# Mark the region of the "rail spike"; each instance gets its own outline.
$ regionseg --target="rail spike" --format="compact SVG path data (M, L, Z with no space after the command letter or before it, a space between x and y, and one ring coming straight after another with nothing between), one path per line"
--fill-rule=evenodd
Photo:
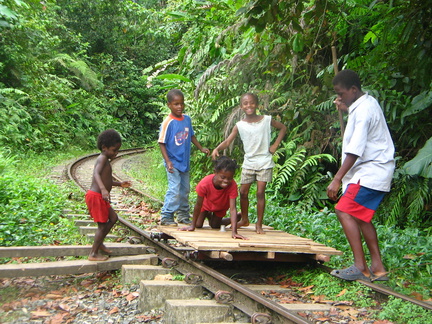
M198 284L203 281L203 279L201 275L193 273L187 273L185 276L184 281L189 284Z
M142 238L137 236L132 236L134 237L129 237L128 242L128 243L133 244L143 244L143 240Z
M230 304L234 301L234 297L232 293L228 291L226 291L220 290L216 292L215 297L216 302L220 304Z
M178 262L175 260L171 258L163 258L162 261L162 266L165 268L170 268L174 267L178 265Z
M251 323L254 324L272 324L272 318L269 314L263 313L254 313L251 317Z

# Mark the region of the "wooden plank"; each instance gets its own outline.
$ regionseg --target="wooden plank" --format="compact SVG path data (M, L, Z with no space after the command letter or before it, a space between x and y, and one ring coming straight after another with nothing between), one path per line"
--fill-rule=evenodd
M170 229L166 228L162 228L162 232L166 234L180 239L185 238L192 238L197 239L202 238L209 239L216 238L218 239L226 237L227 238L231 238L231 231L221 232L216 230L206 231L201 229L197 229L194 231L180 231L171 227ZM272 240L272 241L281 239L286 240L306 241L313 242L313 240L306 238L299 237L291 234L280 231L273 231L265 232L265 234L258 234L254 232L247 233L239 229L238 233L248 237L249 239L264 240Z
M52 256L50 257L63 256L88 256L91 250L91 245L74 246L70 245L59 245L57 246L22 246L0 247L0 257L4 258L21 257L45 257ZM145 254L146 252L147 246L140 244L114 243L106 242L105 244L109 249L113 251L112 255L130 255Z
M166 235L169 235L181 243L186 244L189 242L197 242L201 241L208 242L218 242L229 243L235 241L239 241L232 238L230 232L229 234L225 233L225 235L202 235L202 233L196 233L194 236L192 231L192 235L190 234L185 235L180 233L171 233ZM286 236L276 236L254 235L248 235L244 233L238 232L248 238L247 242L262 243L268 243L279 242L279 244L290 244L294 243L299 244L314 244L314 241L309 239L301 238Z
M342 255L342 252L332 248L328 247L321 247L305 246L301 245L297 246L287 246L276 249L272 247L267 247L245 246L241 247L237 244L231 244L223 243L216 245L210 245L203 242L191 242L189 245L200 251L223 250L229 252L239 252L243 251L254 252L269 252L294 253L324 254L335 255Z
M280 233L276 234L272 234L269 232L266 234L247 233L242 231L238 231L238 233L248 237L250 239L254 239L263 241L273 241L276 239L290 240L303 241L314 241L310 239L298 237L293 235ZM218 231L202 233L204 232L191 232L173 231L175 232L170 232L164 233L170 236L182 238L182 237L187 238L189 237L198 239L201 238L231 238L231 232L220 232Z
M100 262L84 260L61 261L41 263L13 264L5 264L0 267L0 278L5 278L31 276L63 275L72 274L92 273L96 272L121 269L123 264L155 264L157 261L157 255L151 254L147 254L143 255L127 256L117 257L113 257L105 261L100 261Z
M308 247L310 248L314 246L314 244L303 242L289 242L283 243L285 242L277 243L267 243L249 242L245 242L247 243L240 242L239 245L241 247L245 246L248 247L264 247L277 249L289 247L298 247L296 246L304 247Z
M301 237L281 231L269 230L262 234L256 234L254 224L247 229L239 228L238 233L248 238L248 240L238 240L232 238L230 230L224 232L208 227L197 229L191 232L187 231L180 231L175 227L158 227L164 234L168 235L184 245L192 247L199 251L251 252L266 252L270 258L276 253L298 253L334 255L340 255L343 253L335 249L316 242L310 239Z
M159 225L157 226L158 230L163 231L167 230L176 231L180 228L188 226L181 224L179 224L178 227L170 226L165 226ZM197 228L196 231L221 231L218 229L214 229L209 226L209 225L205 225L201 228ZM242 230L254 232L256 231L255 226L255 224L252 224L246 227L241 227L237 229ZM263 229L266 231L280 231L278 230L274 230L274 228L269 226L263 225ZM230 226L228 226L227 228L226 226L226 231L230 231Z
M240 246L257 245L271 245L275 247L282 245L311 245L315 243L313 241L291 240L289 241L279 240L279 243L273 243L266 240L259 240L255 238L250 238L249 240L245 240L240 242L248 242L246 243L240 243ZM177 239L180 243L199 242L216 243L214 244L221 243L230 243L235 242L240 240L234 239L230 237L213 238L213 237L206 238L202 237L195 238L191 237L191 238L178 237Z
M277 246L265 245L248 245L240 246L240 244L233 243L229 243L211 244L204 242L189 242L189 245L193 247L198 250L222 250L230 252L231 251L247 251L268 252L272 251L277 252L297 252L306 253L304 252L313 253L328 254L337 255L341 255L342 252L332 248L324 246L302 245L281 245Z

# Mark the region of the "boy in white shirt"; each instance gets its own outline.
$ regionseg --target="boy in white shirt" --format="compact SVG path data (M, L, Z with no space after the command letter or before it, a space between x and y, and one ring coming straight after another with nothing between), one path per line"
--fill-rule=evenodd
M381 107L375 99L362 91L359 77L353 70L343 70L336 75L333 80L334 89L337 95L335 102L337 108L349 114L348 120L343 140L342 157L342 165L327 189L327 194L330 199L337 200L338 191L341 185L344 193L335 207L336 213L351 247L354 258L354 265L345 269L332 271L332 275L347 280L388 280L387 273L382 262L375 228L371 221L375 211L384 197L385 193L390 191L391 182L395 166L394 157L394 146ZM362 237L364 238L371 256L371 268L367 266L362 244Z

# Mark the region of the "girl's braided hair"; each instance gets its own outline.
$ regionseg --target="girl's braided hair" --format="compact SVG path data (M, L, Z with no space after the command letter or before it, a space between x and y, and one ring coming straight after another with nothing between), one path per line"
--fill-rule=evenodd
M239 168L236 161L226 156L220 156L217 160L213 161L214 163L214 168L215 172L217 172L223 170L230 171L234 173L237 168Z

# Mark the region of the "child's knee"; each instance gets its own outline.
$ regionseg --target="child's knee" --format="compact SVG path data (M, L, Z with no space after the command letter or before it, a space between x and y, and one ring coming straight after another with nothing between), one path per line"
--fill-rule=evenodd
M116 223L118 220L118 216L114 211L110 211L109 217L109 221L112 223Z
M265 198L265 192L263 191L261 192L257 192L257 199L260 200L264 200Z
M248 198L248 192L240 191L240 199L245 200L249 199Z

